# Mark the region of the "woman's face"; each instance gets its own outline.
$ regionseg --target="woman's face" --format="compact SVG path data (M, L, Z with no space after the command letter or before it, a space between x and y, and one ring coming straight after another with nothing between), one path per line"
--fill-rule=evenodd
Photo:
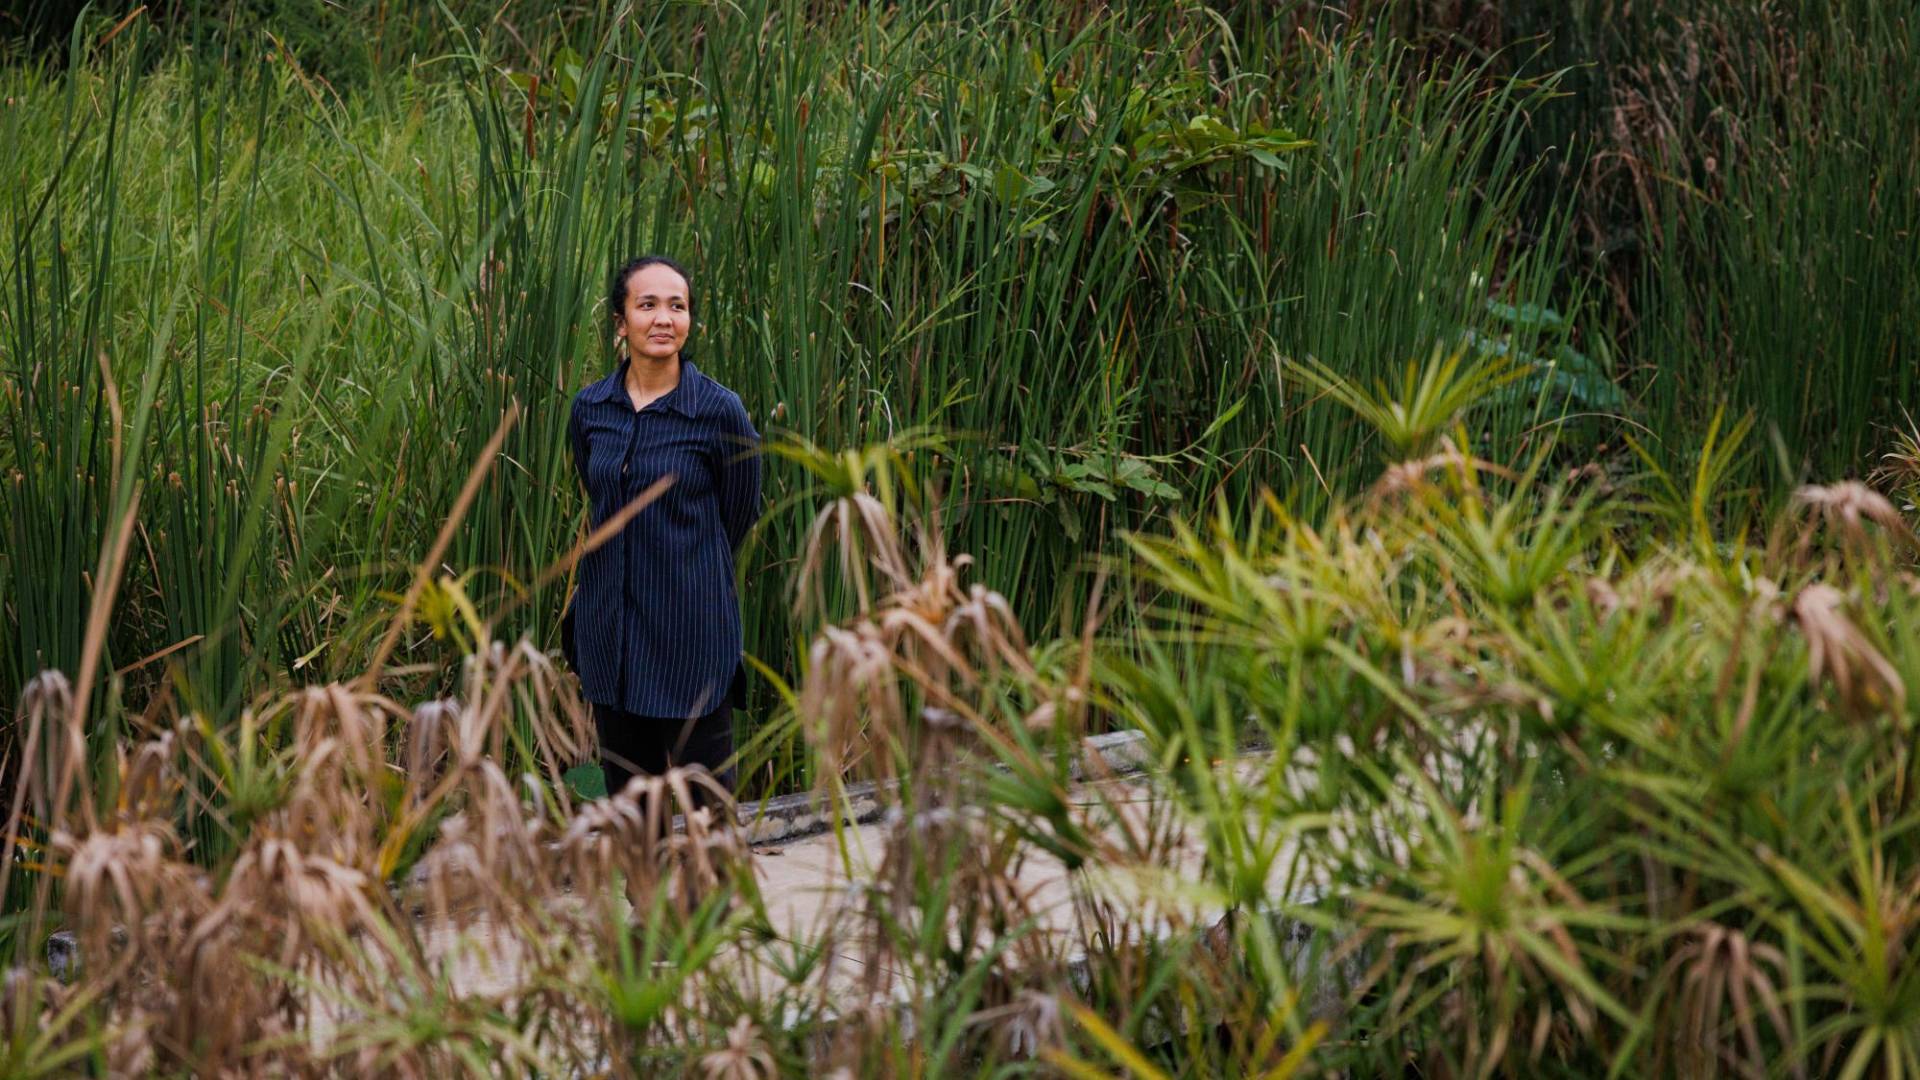
M664 361L676 357L686 341L691 325L688 282L667 265L652 264L633 271L627 281L625 308L616 324L616 336L627 340L629 355Z

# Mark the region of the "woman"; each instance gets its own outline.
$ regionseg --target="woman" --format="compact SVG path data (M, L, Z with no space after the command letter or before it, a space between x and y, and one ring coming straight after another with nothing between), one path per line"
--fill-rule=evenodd
M594 715L609 794L619 793L635 773L657 774L674 765L704 765L730 787L723 766L732 755L732 708L743 703L742 630L735 584L735 553L758 514L760 499L759 437L737 395L698 370L683 353L695 308L688 274L665 256L646 256L623 265L611 279L608 301L616 350L623 356L617 370L584 389L573 401L569 430L577 472L590 500L592 525L596 528L664 476L673 481L616 535L584 558L562 636Z

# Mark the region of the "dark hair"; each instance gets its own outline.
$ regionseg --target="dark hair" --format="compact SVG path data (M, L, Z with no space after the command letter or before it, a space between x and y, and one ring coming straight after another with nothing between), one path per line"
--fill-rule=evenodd
M624 312L630 278L637 271L653 265L665 266L680 275L687 284L688 294L688 309L690 318L695 317L697 313L690 273L674 259L661 255L644 255L628 261L615 271L610 281L607 298L607 308L609 321L617 321Z

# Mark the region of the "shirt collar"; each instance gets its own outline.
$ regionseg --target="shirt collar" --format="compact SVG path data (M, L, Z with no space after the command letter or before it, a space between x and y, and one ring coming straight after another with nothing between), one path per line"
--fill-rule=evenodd
M708 381L689 358L682 357L680 379L677 386L659 399L658 404L689 419L696 419L706 398L705 386ZM617 401L627 405L624 382L630 360L624 358L614 372L589 386L585 392L586 400L596 403Z

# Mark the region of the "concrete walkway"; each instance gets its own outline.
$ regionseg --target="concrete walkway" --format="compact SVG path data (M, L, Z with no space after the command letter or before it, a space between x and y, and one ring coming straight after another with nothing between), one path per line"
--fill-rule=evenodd
M1027 844L1007 880L1032 923L1026 953L1076 964L1091 928L1081 924L1087 901L1110 901L1114 911L1147 914L1128 930L1146 934L1204 930L1219 921L1223 907L1202 884L1202 848L1147 773L1137 773L1076 785L1071 796L1111 843L1125 847L1127 835L1149 838L1154 855L1130 867L1091 866L1072 875L1058 858ZM831 956L817 971L823 984L815 988L837 1013L859 1006L876 986L897 999L906 990L907 972L889 972L884 979L863 966L865 886L880 872L891 824L886 814L864 806L852 810L874 819L822 831L818 808L799 812L791 801L782 810L812 832L753 845L753 865L773 941L731 951L747 955L772 949L825 948ZM439 924L421 927L430 958L443 960L459 992L509 993L519 977L511 943L481 919L466 926ZM780 978L761 956L724 954L716 962L737 965L732 972L770 991L777 987L761 980ZM1234 770L1245 778L1265 768L1264 755L1238 761ZM1278 898L1289 859L1277 859L1272 893Z
M887 904L871 887L883 871L889 838L903 820L883 791L859 790L833 815L800 798L742 810L743 830L749 838L765 919L714 958L678 992L693 996L716 984L767 1002L784 1001L818 1020L900 1005L918 997L912 971L871 969L873 958L897 954L874 946L872 911ZM969 955L979 957L988 945L1007 945L1014 970L1033 962L1079 983L1088 974L1087 942L1205 934L1222 919L1223 901L1204 884L1202 845L1155 773L1138 771L1139 740L1111 742L1087 770L1105 778L1078 782L1069 792L1077 821L1111 853L1074 872L1036 844L1019 840L1010 863L967 880L995 891L998 904L1028 926L1015 942L976 942ZM526 932L492 925L476 906L435 915L417 881L401 897L412 911L421 960L374 980L392 1000L432 1008L431 1002L478 998L510 1001L531 978ZM306 1036L319 1056L357 1019L354 1003L316 983ZM1300 899L1319 890L1288 879L1295 851L1283 843L1267 886L1270 900ZM586 896L564 895L551 902L554 934L577 934ZM1226 765L1243 783L1259 784L1271 765L1265 754L1251 754ZM798 984L780 970L779 960L812 953L821 959ZM1289 947L1305 942L1304 931L1289 923L1280 944ZM909 947L896 962L924 962ZM1006 831L994 826L984 831L997 842ZM550 971L543 978L593 978ZM969 813L957 808L931 811L929 815ZM929 916L915 908L908 920Z

